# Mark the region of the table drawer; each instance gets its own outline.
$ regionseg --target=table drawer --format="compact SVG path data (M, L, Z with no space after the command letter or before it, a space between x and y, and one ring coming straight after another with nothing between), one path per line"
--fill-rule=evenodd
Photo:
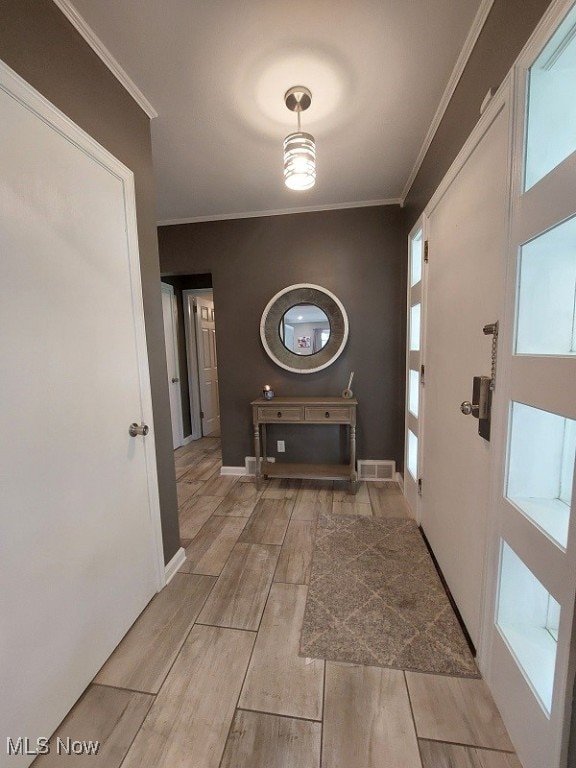
M296 422L303 421L304 419L303 409L299 407L258 407L258 420L261 422Z
M332 423L350 423L352 419L352 408L336 406L334 407L309 407L305 408L305 420L308 421Z

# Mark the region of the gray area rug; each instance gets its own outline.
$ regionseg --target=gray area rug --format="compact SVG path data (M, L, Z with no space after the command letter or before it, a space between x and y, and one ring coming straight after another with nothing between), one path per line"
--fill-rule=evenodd
M310 583L301 636L300 655L353 663L391 667L422 672L472 677L479 677L477 667L416 523L412 520L322 514L318 523Z

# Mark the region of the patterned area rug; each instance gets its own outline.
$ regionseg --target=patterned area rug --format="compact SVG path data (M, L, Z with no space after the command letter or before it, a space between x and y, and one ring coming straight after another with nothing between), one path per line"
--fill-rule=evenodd
M412 520L322 514L319 520L309 589L301 636L300 655L361 664L383 666L423 672L473 677L480 677L476 665L416 523Z

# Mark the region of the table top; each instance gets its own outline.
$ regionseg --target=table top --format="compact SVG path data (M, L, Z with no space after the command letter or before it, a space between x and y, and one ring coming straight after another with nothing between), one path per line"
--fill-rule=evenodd
M287 397L275 396L271 399L260 398L253 400L250 404L253 406L319 406L355 406L359 403L356 398L344 398L340 396L334 397Z

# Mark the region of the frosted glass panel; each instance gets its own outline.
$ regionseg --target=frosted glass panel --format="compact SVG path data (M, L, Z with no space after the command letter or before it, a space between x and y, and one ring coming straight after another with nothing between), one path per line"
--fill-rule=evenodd
M558 627L560 616L560 606L506 542L502 540L499 598L497 614L497 626L506 640L509 648L524 674L540 703L548 715L551 709L556 656Z
M409 374L408 388L409 394L408 403L409 401L409 411L416 417L418 417L419 401L419 372L410 369Z
M421 316L421 305L418 304L411 307L410 314L410 351L418 351L420 348L420 338Z
M421 230L411 239L410 250L410 286L413 286L420 282L422 275L422 249L423 245L422 238L422 232Z
M507 491L507 498L516 506L534 523L545 532L562 547L566 547L568 534L576 444L576 421L515 402L512 408Z
M576 89L576 6L570 12L542 52L529 71L528 114L525 179L525 190L531 187L560 163L576 149L576 100L574 96Z
M576 320L575 313L576 291L576 216L545 233L523 246L521 251L516 346L516 353L539 355L576 355Z
M418 439L414 433L410 430L408 430L408 454L407 459L408 469L414 480L417 481L418 473Z

